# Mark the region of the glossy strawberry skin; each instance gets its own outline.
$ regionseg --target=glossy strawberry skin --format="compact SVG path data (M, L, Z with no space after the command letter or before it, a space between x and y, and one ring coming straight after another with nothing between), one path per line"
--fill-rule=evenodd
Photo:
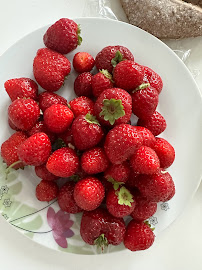
M49 181L53 181L58 179L58 177L49 172L46 167L46 164L41 164L43 165L37 166L35 168L35 172L38 177L44 180Z
M26 131L32 128L39 118L40 114L40 110L38 104L34 100L29 98L27 99L19 98L21 99L17 99L12 102L8 109L8 116L11 121L18 129Z
M103 74L100 72L96 74L92 77L92 90L93 94L95 97L99 97L100 94L106 89L113 88L113 84L112 81Z
M50 155L51 151L51 144L50 140L46 134L41 132L42 133L38 133L34 134L23 142L18 148L17 152L20 160L25 164L28 165L38 166L44 164L48 159Z
M37 122L36 122L34 126L29 130L27 132L28 135L31 136L34 134L39 133L37 132L42 132L47 134L52 144L56 139L56 135L49 131L46 125L45 125L44 121L39 121Z
M37 54L34 59L33 66L33 70L34 76L39 85L46 90L52 92L58 91L63 85L64 83L65 77L70 73L71 69L71 65L69 61L66 57L61 54L46 48L42 48L37 51Z
M136 130L138 131L140 137L141 136L143 140L143 143L141 143L145 146L147 146L153 148L156 142L156 138L154 136L151 132L151 131L144 127L140 126L136 126Z
M79 52L75 54L73 60L73 66L76 71L80 73L87 72L91 71L94 66L95 62L94 58L89 53L85 52Z
M79 116L80 115L86 115L87 113L94 114L94 102L89 98L85 96L81 96L74 99L69 102L69 106L73 113L75 117Z
M37 185L36 190L36 196L39 201L46 201L48 202L56 198L58 194L59 189L58 188L57 184L54 182L52 182L43 180Z
M45 91L40 94L38 98L39 102L39 106L40 108L43 112L52 105L56 104L60 104L68 106L67 105L67 101L64 97L60 96L55 93L53 93Z
M121 164L114 164L110 165L110 167L106 170L104 175L106 179L113 178L114 180L115 181L119 182L126 183L129 177L130 173L130 167L128 163L126 161Z
M77 96L84 96L91 97L92 95L92 77L93 77L91 73L89 72L84 72L77 76L74 82L74 91Z
M4 83L4 85L5 89L9 96L11 100L12 101L13 101L18 98L31 98L35 100L37 99L38 91L38 85L32 80L28 78L24 78L24 77L22 78L16 78L8 80Z
M163 82L160 76L154 71L150 68L145 66L142 66L142 67L144 71L144 82L149 82L151 87L154 87L157 91L159 95L162 90L163 86Z
M10 128L16 131L20 131L20 129L15 126L9 118L8 119L8 123Z

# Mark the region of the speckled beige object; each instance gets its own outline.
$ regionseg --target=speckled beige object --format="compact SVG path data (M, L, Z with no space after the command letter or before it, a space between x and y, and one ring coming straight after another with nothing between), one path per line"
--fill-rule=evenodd
M121 0L122 5L130 23L143 29L159 38L164 39L168 38L175 39L200 36L202 35L202 8L186 2L181 0ZM201 2L198 0L190 0L189 2Z

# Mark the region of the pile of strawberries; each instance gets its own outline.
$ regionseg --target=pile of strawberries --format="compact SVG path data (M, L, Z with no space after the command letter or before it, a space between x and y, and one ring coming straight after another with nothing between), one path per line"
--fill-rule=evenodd
M71 63L65 55L75 49L82 42L79 26L72 20L63 18L48 28L44 36L44 43L46 47L38 50L33 62L33 72L36 82L28 78L18 78L7 80L5 84L5 88L12 102L8 109L8 124L16 132L1 145L1 155L7 165L16 169L29 165L35 166L36 175L43 180L36 186L36 196L38 200L48 202L57 198L61 210L75 214L83 211L80 228L80 235L86 243L103 247L108 244L117 245L123 242L125 247L133 251L147 249L153 244L154 234L148 223L144 222L156 212L158 202L164 202L169 200L175 195L175 186L171 176L165 169L173 163L175 156L175 150L168 141L157 136L165 130L166 122L163 116L156 110L158 103L158 97L163 87L163 83L159 75L149 68L136 63L132 54L125 46L107 46L98 53L95 59L88 52L79 52L74 55L73 66L76 72L80 73L74 83L74 91L78 97L68 102L65 98L54 93L62 87L71 69ZM138 118L137 125L131 125L131 117L134 113ZM64 185L59 189L56 181L60 178L64 178ZM38 93L38 84L46 91ZM98 69L96 73L94 66Z

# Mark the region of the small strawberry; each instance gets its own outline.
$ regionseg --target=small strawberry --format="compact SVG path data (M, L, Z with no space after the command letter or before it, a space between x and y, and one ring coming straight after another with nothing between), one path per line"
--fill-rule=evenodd
M127 61L123 61L117 64L115 68L114 67L113 77L116 87L118 87L131 92L134 90L143 83L144 74L143 70L141 66L132 61L126 60Z
M148 225L143 222L138 222L134 220L131 220L126 228L126 231L124 239L124 244L126 248L132 251L144 250L149 248L153 244L155 237L155 236L152 230Z
M107 180L111 182L112 180L118 182L122 183L126 183L129 177L130 173L130 168L129 164L125 161L121 164L111 164L109 168L105 171L104 175Z
M148 82L149 83L151 87L155 88L159 94L162 90L163 86L163 82L160 76L150 68L145 66L142 66L142 67L144 71L144 82Z
M104 133L99 123L93 115L87 114L86 116L82 115L79 116L74 119L72 126L72 131L74 143L77 149L82 150L86 150L91 148L97 145L102 139L104 135Z
M46 164L41 164L43 165L37 166L35 168L35 172L38 177L44 180L49 181L53 181L58 179L58 177L49 172L46 167Z
M72 112L67 106L60 104L55 104L48 108L47 108L45 112L44 113L44 120L45 124L51 132L56 133L60 133L64 132L68 129L72 122L74 116Z
M43 180L37 185L36 190L36 196L39 201L46 201L48 202L56 198L58 194L59 190L59 189L56 183L55 182L45 181L47 180Z
M69 177L73 175L78 171L79 167L79 159L75 151L74 150L67 147L63 147L53 152L50 156L47 162L46 167L48 170L50 172L55 175L59 177Z
M140 137L141 136L143 140L143 145L146 146L153 148L153 146L154 146L156 142L156 138L154 136L151 132L151 131L144 127L138 126L136 126L136 130L138 131Z
M20 98L15 100L14 100L11 104L8 109L8 116L11 121L18 129L26 131L32 128L35 124L39 118L40 114L40 110L38 104L33 99L27 98L29 99Z
M102 202L105 194L104 187L100 181L96 178L90 176L83 179L76 183L74 190L74 198L77 205L81 208L87 211L91 211L97 208Z
M80 73L87 72L91 71L95 64L95 61L93 57L89 53L85 52L79 52L75 54L73 60L73 66L76 71Z
M117 190L111 189L108 193L106 197L106 203L107 209L109 212L111 214L116 217L124 217L131 214L133 211L135 207L136 203L133 196L130 192L129 190L124 187L122 187Z
M64 83L65 77L70 73L71 69L71 65L69 61L66 57L61 54L46 48L42 48L37 51L37 54L34 59L33 66L33 70L34 76L39 85L46 90L52 92L58 91L63 85Z
M137 123L140 127L141 126L145 127L151 131L154 136L158 136L160 134L165 130L167 126L166 121L162 115L158 112L156 111L151 117L145 120L139 119Z
M6 141L2 143L1 148L1 155L4 161L7 165L8 166L12 166L12 168L16 169L20 168L24 166L22 162L20 162L17 152L18 148L27 138L27 137L25 134L25 133L18 131L11 135Z
M131 52L127 48L123 46L118 45L116 46L108 46L102 49L97 55L95 59L95 64L98 70L106 69L107 70L111 73L112 73L113 69L116 65L117 64L123 60L129 60L134 61L134 58Z
M18 98L31 98L35 100L37 99L38 91L38 85L32 80L28 78L16 78L8 80L4 83L4 85L5 89L9 96L11 100L12 101L13 101Z
M29 165L38 166L44 164L48 159L50 155L51 151L51 143L49 137L44 133L40 132L40 133L33 134L32 136L27 139L19 146L17 151L19 158L24 164Z
M166 168L170 167L174 161L175 157L175 151L172 145L166 140L162 138L156 138L156 142L153 149L154 149L160 161L160 167L165 169Z
M74 193L75 184L77 184L73 181L68 181L60 190L58 196L58 203L61 210L70 213L75 214L81 212L82 210L76 203L74 199L73 193Z
M79 116L80 115L85 115L89 113L90 114L94 114L94 102L89 98L85 96L80 96L70 101L68 106L72 111L75 117Z
M73 20L66 18L62 18L49 27L43 37L43 39L45 46L62 54L66 54L70 52L75 49L76 49L77 46L81 44L82 40L80 36L80 29L78 25Z
M125 224L123 220L124 219L114 217L108 213L106 209L100 208L98 208L92 211L86 211L84 212L81 220L80 233L81 236L84 241L85 242L91 245L96 245L102 249L103 250L105 246L109 245L110 244L115 245L119 245L123 241L125 233Z
M92 88L93 94L96 98L97 97L106 89L113 88L112 75L106 70L100 70L99 73L95 74L92 78Z
M60 96L55 93L47 92L46 91L39 94L38 98L39 102L39 106L40 108L43 112L52 105L56 104L60 104L68 106L67 105L67 101L64 97Z
M44 122L45 121L39 121L37 122L36 122L34 126L29 130L27 132L28 135L31 136L34 134L38 133L39 132L43 132L47 134L52 144L56 139L56 135L49 131Z
M89 175L94 174L100 173L105 171L109 165L109 162L107 157L103 149L99 147L95 147L95 148L90 149L83 153L81 157L81 166L84 171Z
M148 174L152 174L156 172L160 167L160 162L158 157L154 150L151 148L146 146L142 146L138 148L138 149L131 158L130 160L131 166L135 173Z
M96 100L94 108L95 114L100 123L104 125L111 126L126 123L130 120L132 112L132 101L131 97L129 93L122 89L116 88L113 88L109 89L105 89Z
M93 77L91 73L89 72L84 72L77 76L77 77L74 82L74 90L76 95L79 96L84 96L91 97L92 95L92 77Z

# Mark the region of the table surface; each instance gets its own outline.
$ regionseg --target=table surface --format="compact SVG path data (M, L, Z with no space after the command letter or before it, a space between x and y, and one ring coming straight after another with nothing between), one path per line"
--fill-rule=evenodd
M147 251L134 253L126 252L101 256L92 256L76 255L53 251L38 244L25 237L16 230L7 224L5 220L0 217L0 226L1 230L0 243L0 266L7 270L14 269L36 269L40 270L63 269L102 269L106 268L110 265L110 269L137 269L164 270L171 269L184 270L189 269L198 270L202 269L201 254L201 249L202 235L201 231L202 217L202 185L200 185L196 193L182 214L171 226L158 236L153 246ZM15 42L28 33L40 27L54 22L62 17L70 17L95 16L99 15L93 5L97 5L96 1L68 0L33 0L27 1L23 0L13 1L0 0L0 35L1 39L0 50L0 55ZM165 41L169 46L178 51L178 55L185 58L186 63L195 77L199 87L202 92L202 37L180 41ZM103 3L110 3L118 19L126 21L126 18L118 0L113 0L109 1L99 1Z

